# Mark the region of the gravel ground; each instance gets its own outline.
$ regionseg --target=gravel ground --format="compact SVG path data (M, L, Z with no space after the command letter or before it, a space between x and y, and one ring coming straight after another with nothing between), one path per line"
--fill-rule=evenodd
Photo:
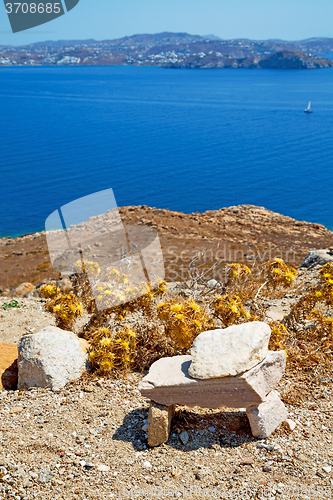
M142 375L132 374L125 379L100 379L88 377L58 392L42 389L23 392L12 391L0 393L0 498L31 499L54 499L165 498L240 498L244 499L265 498L333 498L333 422L332 383L325 387L325 395L309 398L306 404L297 408L287 404L290 418L297 424L293 433L281 426L267 441L252 438L245 412L228 409L216 410L177 407L168 443L157 448L149 448L147 444L147 422L149 402L139 394L137 387Z
M44 309L45 300L37 297L29 298L19 298L4 296L0 296L0 343L15 343L24 335L38 332L43 328L50 325L56 326L54 315ZM75 327L75 333L79 330L81 326L87 322L89 316L86 314L77 320ZM5 310L1 306L6 303L10 303L13 299L17 299L19 307L11 307Z

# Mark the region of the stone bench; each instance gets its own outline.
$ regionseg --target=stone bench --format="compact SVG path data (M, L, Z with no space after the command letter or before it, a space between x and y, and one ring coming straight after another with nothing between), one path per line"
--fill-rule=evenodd
M236 376L227 376L202 380L191 377L188 372L192 359L190 355L178 356L163 358L153 363L148 373L142 380L139 386L141 394L151 400L148 421L148 445L157 446L167 441L169 437L172 418L176 405L214 409L223 407L234 408L245 408L251 428L252 433L255 437L266 438L287 418L287 411L277 392L273 390L285 373L286 359L285 351L268 351L266 357L254 367Z

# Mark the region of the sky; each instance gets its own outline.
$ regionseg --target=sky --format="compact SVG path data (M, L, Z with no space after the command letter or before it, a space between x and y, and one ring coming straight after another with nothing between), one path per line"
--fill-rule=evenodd
M19 33L12 33L3 2L0 2L0 44L21 45L47 40L72 39L76 40L93 38L97 40L112 39L140 33L156 33L165 31L180 32L203 35L213 34L225 39L239 38L262 39L277 38L287 40L299 40L314 37L333 37L333 0L177 0L81 0L76 7L61 17L41 26Z

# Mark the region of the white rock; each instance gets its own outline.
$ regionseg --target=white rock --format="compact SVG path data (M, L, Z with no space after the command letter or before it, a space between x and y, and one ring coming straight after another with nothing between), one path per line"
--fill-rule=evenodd
M271 435L274 431L282 422L286 420L287 414L287 410L280 398L276 390L272 390L265 399L265 401L257 405L252 405L247 408L247 414L253 436L261 438L265 438Z
M97 466L97 470L101 472L108 472L110 471L110 467L106 465L101 464Z
M217 288L219 284L217 280L213 279L212 279L207 282L207 286L210 288Z
M330 473L331 471L331 467L329 466L325 466L321 468L327 473Z
M152 468L152 464L148 461L144 461L143 463L143 467L146 468Z
M296 427L296 423L292 420L287 418L285 421L284 421L288 429L288 430L293 431Z
M268 350L268 346L271 330L266 323L254 321L239 325L234 325L224 329L217 329L201 333L195 340L191 349L192 362L189 368L188 372L191 377L202 380L206 379L237 375L246 371L252 368L259 363L266 357Z
M52 326L48 326L37 333L24 336L18 341L18 389L22 390L34 387L47 387L54 390L60 390L69 382L77 380L87 369L88 357L86 352L77 336L71 332L62 330Z

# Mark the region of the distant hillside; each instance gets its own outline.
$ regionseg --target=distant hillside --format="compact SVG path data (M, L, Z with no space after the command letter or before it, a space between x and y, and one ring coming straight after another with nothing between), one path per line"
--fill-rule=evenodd
M240 58L240 59L229 57L218 58L215 54L209 56L188 58L188 60L183 62L169 64L168 68L184 68L188 69L193 68L221 68L274 69L313 69L333 67L333 61L328 59L309 56L301 52L285 51L280 51L270 55L255 57Z
M224 40L214 35L201 36L184 33L163 32L155 34L138 34L111 40L96 41L92 39L84 40L71 40L47 41L19 47L7 46L0 46L0 66L31 65L41 65L45 66L58 65L113 65L156 66L178 68L260 68L283 69L308 69L333 67L330 58L333 53L333 39L325 38L313 38L301 41L265 40L266 41L243 39ZM329 58L325 59L322 54Z

